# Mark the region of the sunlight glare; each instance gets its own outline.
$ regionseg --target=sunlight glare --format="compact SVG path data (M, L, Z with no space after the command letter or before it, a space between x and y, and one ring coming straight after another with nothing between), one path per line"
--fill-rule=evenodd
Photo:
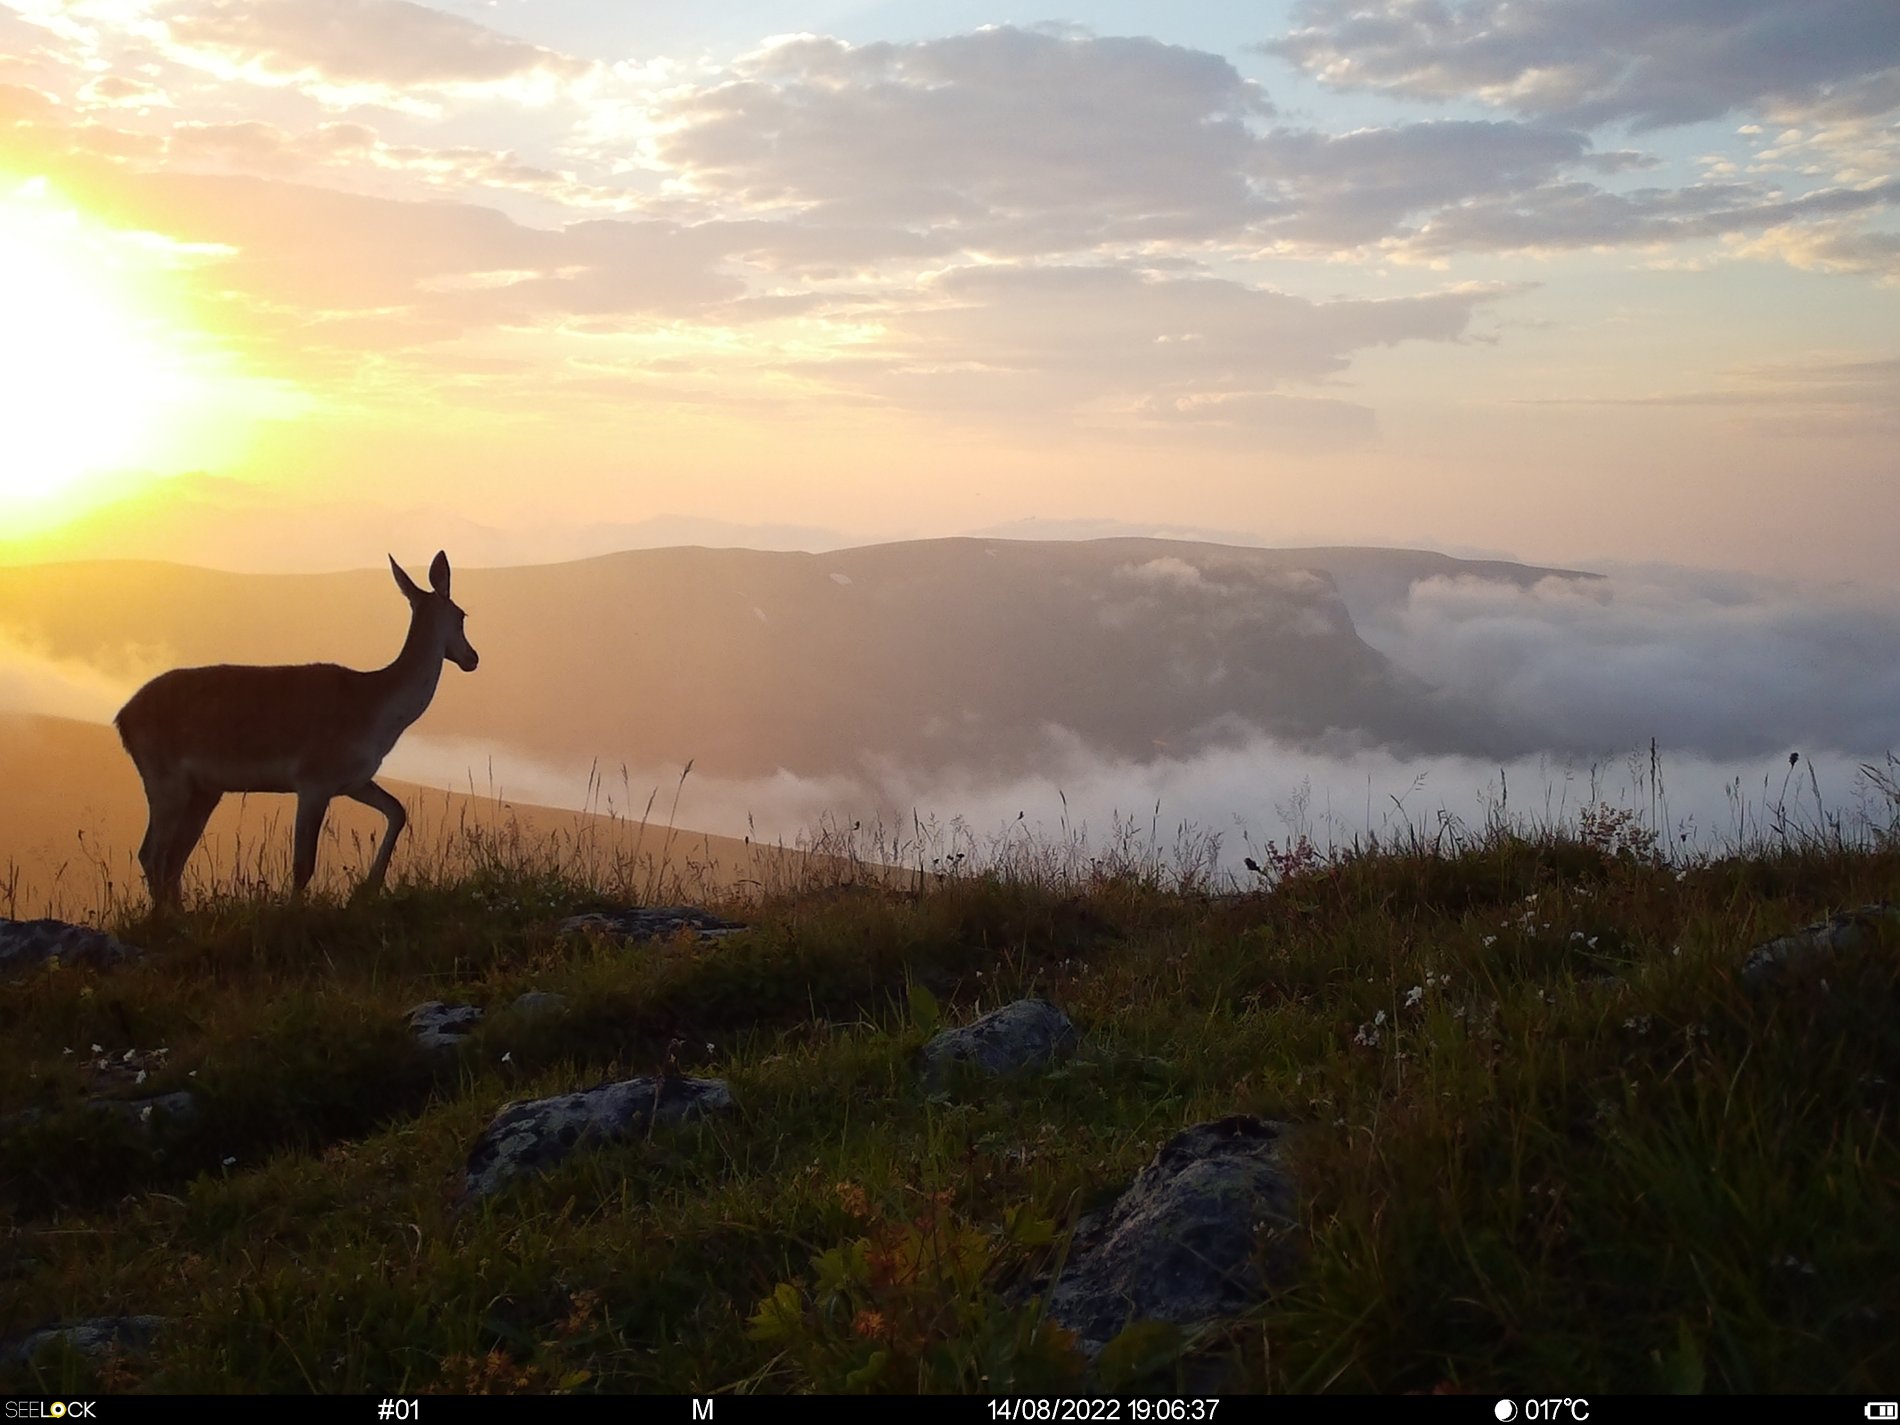
M52 507L88 478L154 459L175 414L194 404L198 394L193 373L142 286L139 257L122 235L97 227L60 202L36 179L0 193L0 339L0 509L13 513L35 506Z

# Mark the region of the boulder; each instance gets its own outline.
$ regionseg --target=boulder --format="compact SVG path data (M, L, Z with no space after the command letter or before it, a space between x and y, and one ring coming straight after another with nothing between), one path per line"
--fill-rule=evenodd
M71 967L105 968L144 953L103 931L51 918L22 921L0 917L0 979L19 978L48 963Z
M1741 980L1751 988L1760 988L1778 979L1785 970L1826 960L1832 956L1864 950L1875 944L1882 933L1900 932L1900 908L1884 901L1841 913L1753 947L1741 966Z
M990 1012L963 1026L944 1030L932 1038L922 1050L929 1079L939 1081L957 1064L969 1064L994 1076L1048 1063L1058 1054L1072 1048L1078 1037L1073 1025L1061 1009L1046 1000L1034 998L1013 1002Z
M1065 1268L1045 1299L1049 1317L1077 1333L1079 1347L1091 1358L1134 1320L1158 1320L1187 1328L1233 1316L1261 1302L1272 1284L1268 1273L1286 1270L1286 1255L1263 1252L1262 1230L1294 1225L1295 1191L1278 1153L1284 1126L1249 1116L1235 1116L1194 1125L1171 1138L1108 1211L1078 1228Z
M466 1168L465 1189L470 1197L484 1197L524 1174L546 1171L583 1146L607 1144L645 1136L652 1124L676 1122L733 1109L735 1103L724 1080L683 1077L640 1077L563 1095L505 1105L474 1144Z
M599 936L637 941L672 939L688 931L694 940L718 940L742 931L746 926L694 907L635 907L614 911L583 914L563 920L558 927L559 933L591 933Z
M165 1318L149 1315L96 1318L46 1327L0 1344L0 1366L28 1365L42 1352L61 1344L87 1357L102 1357L112 1352L134 1353L146 1349L155 1335L166 1323Z

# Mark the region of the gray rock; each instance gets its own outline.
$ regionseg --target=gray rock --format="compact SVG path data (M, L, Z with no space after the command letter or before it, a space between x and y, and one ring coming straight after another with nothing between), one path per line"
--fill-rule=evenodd
M1876 943L1881 933L1900 931L1900 908L1884 901L1841 913L1784 936L1761 943L1749 952L1740 971L1743 982L1753 989L1773 982L1783 971L1795 965L1818 962L1834 955L1864 950Z
M470 1150L464 1187L471 1197L486 1196L518 1177L552 1167L583 1146L605 1144L644 1136L654 1123L676 1122L734 1108L734 1101L724 1080L677 1077L639 1077L574 1093L505 1105Z
M144 953L103 931L54 919L22 921L0 917L0 979L18 978L50 962L69 967L104 968Z
M1287 1271L1289 1258L1261 1252L1261 1229L1294 1225L1295 1191L1278 1154L1283 1126L1246 1115L1196 1124L1170 1139L1106 1214L1078 1229L1064 1272L1046 1298L1048 1316L1078 1333L1078 1346L1091 1358L1134 1319L1154 1319L1189 1327L1236 1315L1261 1301L1271 1285L1267 1273Z
M999 1075L1048 1062L1059 1053L1073 1047L1078 1037L1072 1023L1060 1009L1046 1000L1033 998L1013 1002L988 1013L966 1025L941 1031L922 1048L928 1077L937 1082L956 1064L969 1063L988 1073Z
M421 1047L428 1049L453 1048L463 1043L483 1018L483 1010L478 1007L464 1004L450 1004L437 1000L418 1004L408 1011L407 1021Z
M695 940L718 940L742 931L746 926L694 907L634 907L612 912L583 914L563 920L558 927L559 933L589 933L606 937L640 941L674 938L689 930Z
M569 1002L566 997L558 993L542 991L528 991L517 997L509 1007L514 1014L526 1016L553 1015L564 1013Z
M135 1353L147 1349L156 1333L167 1324L165 1318L151 1315L104 1317L46 1327L7 1342L0 1342L0 1365L11 1366L28 1364L42 1352L61 1344L88 1357L102 1357L111 1352Z

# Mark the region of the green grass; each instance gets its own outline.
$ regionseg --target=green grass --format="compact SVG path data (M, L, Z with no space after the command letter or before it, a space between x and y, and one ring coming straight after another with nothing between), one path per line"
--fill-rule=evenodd
M156 953L108 973L57 970L0 988L0 1112L42 1111L0 1131L0 1339L60 1319L151 1313L170 1319L150 1354L95 1363L62 1354L0 1376L0 1391L787 1391L1042 1388L1068 1379L1074 1360L1024 1288L1060 1256L1078 1216L1108 1203L1169 1135L1193 1121L1242 1111L1290 1121L1303 1205L1293 1282L1247 1318L1187 1337L1130 1337L1128 1380L1149 1390L1214 1378L1227 1390L1324 1391L1871 1391L1900 1377L1899 969L1892 942L1754 995L1735 976L1748 946L1838 908L1896 896L1900 851L1811 844L1673 868L1599 830L1594 839L1497 831L1459 844L1308 858L1249 894L1208 894L1203 877L1021 848L980 871L779 892L736 910L754 928L721 944L630 947L554 934L560 917L604 903L595 880L539 860L417 880L359 904L218 896L163 924L122 913L116 931ZM666 1068L727 1078L739 1112L589 1153L476 1207L456 1196L467 1148L502 1103ZM1080 1052L1049 1073L931 1094L914 1062L934 1015L956 1020L1032 991L1062 1004L1084 1033ZM203 1114L147 1135L78 1107L104 1084L120 1095L194 1089ZM431 1056L413 1046L402 1012L432 997L484 1004L490 1016L463 1049ZM566 995L565 1017L530 1019L503 1012L528 988ZM136 1088L98 1062L144 1066Z

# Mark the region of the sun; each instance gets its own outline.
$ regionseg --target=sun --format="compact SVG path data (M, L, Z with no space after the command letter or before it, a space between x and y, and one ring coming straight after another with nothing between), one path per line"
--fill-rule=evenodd
M163 454L178 413L190 410L201 398L198 378L152 291L156 279L149 258L141 259L137 237L103 228L57 200L38 179L0 190L0 391L0 510L12 515L52 511L89 480L149 463Z

